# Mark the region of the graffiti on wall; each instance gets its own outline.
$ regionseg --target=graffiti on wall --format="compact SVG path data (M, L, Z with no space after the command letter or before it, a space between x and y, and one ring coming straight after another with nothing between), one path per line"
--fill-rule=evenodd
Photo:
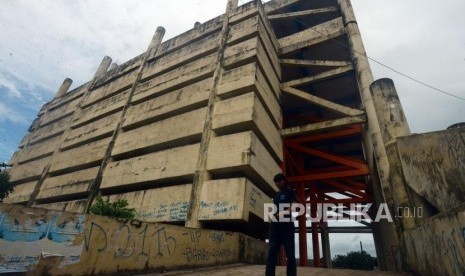
M82 215L64 218L59 214L48 218L45 216L40 216L35 219L31 219L23 221L18 217L10 217L6 214L0 212L0 255L3 260L0 264L0 273L5 272L25 272L29 266L36 265L41 257L46 258L52 256L62 256L61 266L72 264L79 261L82 250L82 245L73 245L74 241L77 235L84 233L84 224L85 216Z

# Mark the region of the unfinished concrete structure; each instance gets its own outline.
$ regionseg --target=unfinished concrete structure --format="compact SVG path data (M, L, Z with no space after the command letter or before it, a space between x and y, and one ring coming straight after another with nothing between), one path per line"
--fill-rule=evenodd
M266 237L266 225L263 221L263 204L269 202L276 189L272 182L273 175L283 169L298 194L300 202L310 203L313 218L319 203L351 204L387 203L392 213L401 208L425 207L429 216L439 211L425 190L406 180L403 152L397 145L397 137L411 135L393 86L387 79L374 82L353 11L348 0L305 1L301 0L275 0L264 4L254 1L238 7L237 1L229 0L225 14L204 23L172 39L162 42L164 28L158 28L146 52L108 71L112 59L105 57L92 80L67 93L72 80L66 79L53 100L43 107L12 159L11 177L18 186L7 202L85 214L98 193L113 199L126 198L137 211L137 218L149 222L167 222L199 228L239 231L258 238ZM419 267L406 262L408 252L403 231L415 229L423 220L405 216L393 222L365 223L365 227L346 231L373 231L381 269L392 270ZM304 216L299 219L300 265L307 265L307 232L311 231L314 265L330 266L328 233L333 230L323 222L307 225ZM326 264L320 263L320 231ZM455 167L462 164L463 151L456 159ZM447 207L463 202L462 197Z

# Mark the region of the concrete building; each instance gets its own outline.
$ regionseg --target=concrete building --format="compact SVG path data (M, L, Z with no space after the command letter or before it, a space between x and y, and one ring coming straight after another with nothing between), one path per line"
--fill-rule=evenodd
M397 137L411 135L392 83L388 80L374 81L353 12L349 0L332 0L310 1L295 0L253 1L238 7L237 0L229 0L224 14L162 43L164 28L158 27L146 52L109 70L112 58L105 57L91 81L68 92L72 81L66 78L53 100L44 105L11 161L11 175L17 189L5 202L68 212L86 213L98 193L112 200L124 198L137 210L137 219L149 222L163 222L197 228L236 231L261 239L267 236L267 224L263 222L263 206L277 190L271 178L282 170L298 193L300 202L310 204L313 218L319 203L342 204L345 213L351 204L365 205L386 203L393 214L400 208L425 207L428 217L463 203L463 196L441 209L436 206L445 203L428 197L428 188L416 186L405 177L406 155L398 148ZM362 228L349 230L373 232L380 265L384 270L402 270L416 266L406 262L407 247L403 231L415 229L424 220L404 216L391 223L362 221ZM320 221L306 225L305 217L301 217L298 228L301 265L307 265L307 247L313 247L315 266L330 266L328 233L335 230ZM325 263L320 263L319 232L321 236ZM312 232L312 243L306 241L306 232ZM453 160L463 161L460 154Z

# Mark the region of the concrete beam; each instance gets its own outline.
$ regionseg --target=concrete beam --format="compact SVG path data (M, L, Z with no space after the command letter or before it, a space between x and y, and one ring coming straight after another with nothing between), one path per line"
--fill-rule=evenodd
M21 165L13 166L9 172L12 182L25 182L31 180L35 180L39 179L44 169L49 164L51 156L48 156L43 158L27 163Z
M79 116L75 116L74 120L72 124L72 128L76 128L109 115L113 113L119 112L125 104L129 96L130 90L126 90L111 97L97 103L93 105L87 107L80 110Z
M51 162L51 166L49 172L56 172L64 170L77 170L84 167L99 163L102 159L106 148L110 140L109 138L104 138L104 139L89 143L79 147L64 151L60 151L53 155L53 159Z
M81 98L76 98L74 100L49 111L43 115L41 117L41 122L40 126L42 127L49 124L53 123L66 117L71 115L75 112L77 107L81 100Z
M237 220L246 222L249 221L249 214L252 213L258 217L263 219L264 210L264 203L271 203L271 198L269 197L259 189L250 181L246 178L229 178L231 179L214 180L206 181L202 187L201 196L201 204L199 214L199 220L205 221L226 220ZM229 190L227 194L224 193L225 190Z
M81 200L71 200L63 202L58 202L43 204L39 204L32 206L34 207L57 211L64 211L72 213L83 214L87 200L83 199L79 199Z
M314 66L329 67L341 67L350 66L352 63L349 61L324 60L307 60L287 59L280 59L280 64L286 66L291 66L295 67L299 66L305 66L310 67Z
M3 200L3 203L12 204L24 203L29 201L29 198L33 191L35 186L37 183L37 181L31 181L33 182L29 182L17 185L15 187L14 193L13 193Z
M279 105L278 100L263 75L259 66L255 63L251 63L246 65L229 70L223 73L221 77L219 86L218 87L218 96L221 98L227 98L240 95L254 90L261 100L264 107L272 119L275 126L279 127L282 122L282 118L281 109Z
M29 144L34 144L45 140L58 135L62 134L69 126L70 122L72 118L71 117L67 117L55 122L39 128L30 134L30 137Z
M276 160L278 162L282 161L282 141L279 132L271 120L256 94L252 93L248 93L243 95L226 100L217 102L214 108L213 116L212 129L219 134L227 134L249 130L252 130L259 138Z
M169 149L123 160L110 162L103 174L103 179L100 189L106 189L120 187L130 187L134 184L143 183L159 184L168 183L174 179L184 179L188 180L192 178L195 170L195 166L198 158L199 144L185 146ZM182 163L178 160L184 160Z
M366 123L366 115L356 115L358 116L347 117L339 119L331 120L323 122L310 124L306 125L288 128L280 130L283 137L288 137L290 136L306 134L323 130L328 129L349 125L356 124Z
M298 98L309 102L318 106L326 108L335 112L341 114L349 116L354 116L364 114L364 111L344 106L324 99L310 94L306 92L290 87L282 87L281 90L289 94Z
M283 55L307 47L318 44L325 41L332 39L345 34L344 23L343 25L342 17L338 17L338 18L328 21L313 27L297 33L282 38L278 40L280 47L280 54Z
M104 137L108 137L115 130L121 114L119 112L117 113L111 114L98 120L93 122L74 129L72 129L68 132L66 137L61 144L60 149L64 150L69 148L78 146L87 143L95 141Z
M335 6L331 7L323 8L307 10L295 12L285 13L270 15L268 17L269 20L286 19L292 19L310 15L318 14L323 13L339 12L339 8L338 6Z
M274 194L277 189L273 183L273 178L276 173L280 171L278 164L274 160L266 149L261 143L256 135L249 131L240 133L216 137L211 140L207 161L207 170L214 174L229 174L235 172L241 172L246 174L250 180L268 195ZM223 157L228 156L228 158Z
M139 126L147 122L156 121L196 109L201 107L206 106L210 89L210 79L206 79L201 81L152 99L130 106L127 111L123 125L123 129L132 128Z
M17 162L21 164L24 163L32 161L53 154L54 149L56 145L60 140L61 142L61 136L57 136L52 138L36 144L27 146L21 151L18 157Z
M190 202L190 193L192 188L192 184L182 184L173 186L150 189L146 189L139 191L117 194L109 196L105 196L104 198L109 198L111 202L113 202L119 199L126 199L129 204L129 208L135 208L136 212L136 217L134 218L147 222L185 222Z
M92 168L74 172L67 174L56 176L50 176L45 179L41 187L36 199L40 200L54 198L65 198L74 195L79 194L83 194L87 192L90 185L97 175L98 167L94 167Z
M281 86L286 87L297 87L302 86L308 84L319 82L345 75L346 74L354 69L352 65L347 65L349 66L340 67L319 73L318 74L302 78L286 82L281 84Z
M202 108L150 124L145 125L139 128L121 133L116 140L114 148L112 152L112 156L117 156L125 153L137 151L149 148L152 150L159 149L164 149L199 142L203 128L203 125L206 112L206 108Z
M100 101L107 99L110 97L120 93L125 90L129 89L133 84L136 79L137 75L137 66L134 69L113 79L112 81L104 85L97 88L90 93L83 104L82 103L81 108L86 108L90 105L92 105Z

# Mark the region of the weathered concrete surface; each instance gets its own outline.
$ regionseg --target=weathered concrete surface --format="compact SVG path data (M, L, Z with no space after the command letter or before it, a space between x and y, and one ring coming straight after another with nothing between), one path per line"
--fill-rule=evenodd
M105 84L92 91L86 99L82 106L82 107L86 107L95 103L103 99L107 98L116 94L122 91L131 87L135 80L137 76L137 66L131 69L132 71L126 73L121 75L116 78L112 79L112 81Z
M59 202L50 203L42 204L37 204L32 207L34 207L48 209L46 210L63 211L70 212L80 214L84 213L85 208L87 201L86 199L81 199L79 200L70 200Z
M87 143L106 137L110 136L116 128L117 123L121 115L118 111L118 113L111 114L96 121L68 131L66 137L61 145L60 149L66 149Z
M63 170L77 170L85 166L91 166L92 164L96 164L101 161L110 139L106 137L105 139L99 140L95 142L89 143L79 147L64 151L60 151L52 157L50 172L55 172Z
M87 192L89 186L96 177L99 167L93 167L93 168L82 170L67 174L56 176L46 178L41 187L37 199L39 200L47 198L52 198L65 197L70 195L74 195Z
M54 109L52 109L41 116L41 122L40 126L44 126L57 121L65 117L72 115L75 111L77 106L81 100L80 96L79 98L76 98L69 102L63 105L61 105Z
M271 198L267 196L250 181L245 178L233 178L231 179L212 180L206 182L202 185L201 196L201 203L199 215L199 220L206 220L210 221L215 220L239 220L248 221L250 212L263 219L264 203L271 203ZM225 193L226 189L229 193Z
M38 179L42 173L45 167L49 164L51 157L49 156L44 158L33 161L23 164L15 166L10 170L10 176L12 182L24 182L29 180Z
M465 202L465 128L458 128L456 129L421 134L398 138L397 142L402 163L403 169L407 184L416 192L427 200L441 211L446 211Z
M144 222L137 220L119 220L112 218L90 215L84 215L2 204L0 204L0 230L2 234L0 240L0 272L22 272L27 271L32 275L68 275L115 274L125 272L164 271L177 269L228 264L240 262L264 263L267 247L265 243L237 233L220 231L191 229L183 227Z
M14 193L12 193L9 197L5 198L3 202L6 203L20 203L29 201L30 195L31 195L34 188L37 183L37 181L31 181L33 182L29 182L17 185L15 187Z
M246 65L242 66L226 71L222 74L218 88L218 96L221 98L226 98L236 96L253 91L259 96L265 108L272 119L275 126L280 126L282 122L282 116L279 104L278 99L270 87L257 63L251 63Z
M416 273L422 275L465 275L465 203L459 206L451 209L429 219L421 226L413 230L404 231L404 234L407 247L407 259L405 260L409 268Z
M124 186L147 182L167 181L180 178L190 180L194 172L198 154L199 148L198 144L174 148L118 161L110 162L103 175L103 179L101 189L111 188L120 186Z
M183 184L179 185L143 190L140 191L124 193L107 196L112 202L118 199L126 199L129 204L129 208L135 208L136 212L136 219L148 222L182 222L186 220L187 211L189 207L190 195L192 184Z
M63 133L65 129L69 127L69 124L72 118L71 117L67 117L54 123L44 126L46 127L41 127L35 131L31 133L30 139L29 143L36 143L38 142Z
M129 97L130 90L126 90L116 94L92 105L88 106L84 108L80 111L79 116L76 116L72 125L73 128L86 124L91 121L93 121L118 111L122 109L127 100L128 95Z
M249 93L236 97L230 99L217 102L214 108L213 115L212 129L219 133L235 133L247 130L252 130L260 139L262 143L266 146L269 151L279 163L282 159L282 141L278 129L275 127L268 114L261 103L257 95L253 93Z
M241 263L239 264L227 265L223 266L185 270L169 272L162 274L158 273L140 274L140 275L150 275L154 276L167 275L184 275L201 276L205 275L226 276L248 275L249 276L262 276L265 272L265 265L249 265ZM378 276L413 275L409 273L378 271L353 270L343 269L331 269L308 267L297 267L297 275L302 276L318 276L322 275L333 276ZM276 276L286 276L286 266L276 266Z
M192 143L199 142L203 127L206 109L202 108L150 124L147 124L139 128L121 133L116 141L114 149L112 153L115 156L128 152L141 150L147 148L159 148L163 149L175 147L179 145L183 145Z
M30 161L53 154L53 153L55 149L55 145L60 141L61 137L62 136L57 136L52 138L51 138L42 142L32 145L26 147L25 150L21 151L21 152L17 158L17 162L21 164Z
M267 194L272 195L277 189L273 184L273 176L280 171L278 164L274 161L272 157L253 132L248 131L240 133L216 137L211 140L208 154L207 165L207 169L214 174L228 174L236 172L244 172L253 183Z

